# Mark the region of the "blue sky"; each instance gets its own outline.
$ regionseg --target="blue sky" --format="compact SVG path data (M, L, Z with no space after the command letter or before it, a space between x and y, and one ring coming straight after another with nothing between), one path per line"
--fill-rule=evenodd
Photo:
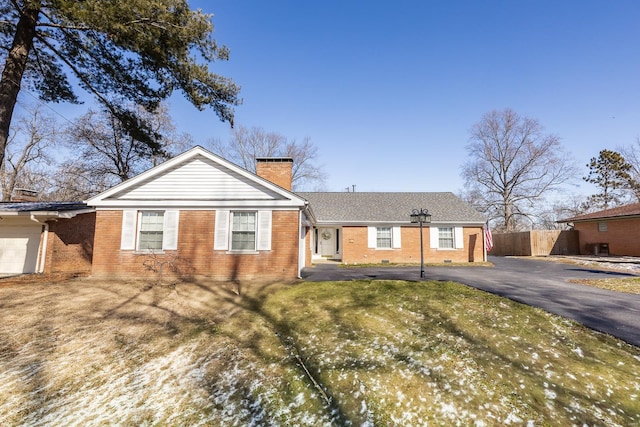
M559 134L566 149L574 153L577 164L582 167L602 149L634 144L640 132L640 1L326 1L223 1L193 1L191 5L215 14L216 39L231 49L231 61L214 65L212 69L235 80L242 88L243 105L237 108L236 122L246 126L259 126L298 139L308 136L319 149L321 164L329 176L325 189L338 192L355 183L357 191L458 191L463 185L459 169L467 157L465 149L471 128L488 110L510 108L525 116L538 119L549 133ZM210 114L197 113L179 100L172 102L175 121L200 142L212 137L228 138L228 129Z
M236 124L261 127L300 140L307 136L319 148L319 162L328 175L325 190L342 191L354 184L357 191L459 191L463 187L459 169L465 160L470 128L489 110L511 108L523 116L538 119L549 133L557 134L586 175L586 163L602 149L634 144L640 132L640 1L531 1L527 0L497 1L268 1L191 1L191 6L213 14L217 41L231 48L230 62L214 64L211 70L234 79L242 88L243 104L236 109ZM177 95L171 99L172 115L180 130L192 134L197 144L204 145L211 138L229 138L229 128L210 111L200 113ZM593 191L584 185L571 191Z

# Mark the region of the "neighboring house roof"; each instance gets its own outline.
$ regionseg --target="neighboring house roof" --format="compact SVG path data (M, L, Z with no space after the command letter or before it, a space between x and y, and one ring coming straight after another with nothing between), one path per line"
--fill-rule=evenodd
M80 202L4 202L0 204L0 216L27 215L31 215L51 217L70 218L78 214L94 211L84 203Z
M629 217L640 216L640 203L635 203L599 211L577 216L570 218L558 221L559 223L576 222L589 221L605 219Z
M435 223L484 224L486 220L481 214L468 204L450 192L297 192L308 201L318 223L409 223L412 209L427 209L432 216L431 221Z
M305 207L305 199L271 182L200 147L197 146L110 189L87 200L87 204L98 208L111 207L125 208L130 207L223 207L248 206L261 207Z

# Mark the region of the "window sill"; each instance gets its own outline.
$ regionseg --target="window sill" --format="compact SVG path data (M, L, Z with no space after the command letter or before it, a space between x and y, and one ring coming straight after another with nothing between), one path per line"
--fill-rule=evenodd
M400 249L398 248L375 248L375 250L380 251L393 251L395 249Z
M259 254L259 251L249 250L233 250L229 251L226 251L226 254L231 255L255 255Z
M165 251L163 250L135 250L134 252L133 250L133 254L140 255L152 255L150 254L156 255L160 255L165 254Z

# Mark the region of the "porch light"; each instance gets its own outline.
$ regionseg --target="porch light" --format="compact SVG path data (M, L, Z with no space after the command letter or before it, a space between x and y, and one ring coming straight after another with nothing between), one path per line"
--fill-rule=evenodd
M419 223L420 227L420 243L421 265L421 270L420 277L424 279L424 266L423 243L423 223L431 223L431 214L429 214L427 209L413 209L410 217L411 223Z

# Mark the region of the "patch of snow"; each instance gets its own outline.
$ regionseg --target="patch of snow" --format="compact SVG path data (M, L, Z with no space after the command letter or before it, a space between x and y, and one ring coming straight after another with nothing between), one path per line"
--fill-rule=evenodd
M513 412L512 412L505 418L504 423L507 425L509 425L513 423L519 424L522 423L523 420L519 417Z

